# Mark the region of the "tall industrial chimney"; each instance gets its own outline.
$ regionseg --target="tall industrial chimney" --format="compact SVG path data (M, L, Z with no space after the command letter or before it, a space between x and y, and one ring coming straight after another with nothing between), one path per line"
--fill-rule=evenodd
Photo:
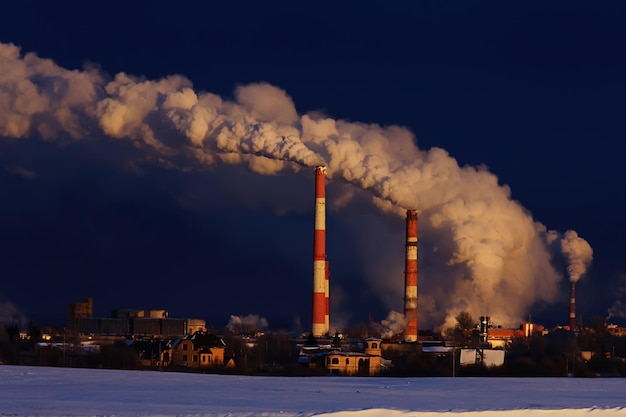
M418 335L418 318L417 313L418 291L417 285L418 281L418 268L417 264L418 256L418 250L417 245L418 237L417 226L418 218L416 210L407 210L406 221L406 244L405 267L405 283L404 314L407 321L407 326L405 332L405 340L410 341L417 341Z
M326 260L325 229L326 206L325 197L325 184L326 166L317 166L315 169L315 207L313 264L313 291L312 314L312 333L314 337L321 337L327 335L329 331L329 324L328 297L329 293L328 276L328 265Z
M570 329L571 331L575 331L576 327L576 315L575 310L576 312L575 290L575 281L571 281L570 286L570 302L569 321Z

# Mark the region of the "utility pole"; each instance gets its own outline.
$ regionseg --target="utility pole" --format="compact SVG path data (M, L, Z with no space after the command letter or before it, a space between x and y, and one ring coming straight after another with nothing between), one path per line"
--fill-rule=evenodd
M452 377L455 377L456 375L456 345L454 345L452 349Z
M158 354L159 367L159 371L163 371L162 357L161 346L161 335L159 335L158 344L159 349L158 347L159 356Z
M66 365L66 329L64 326L63 331L63 354L62 361L63 365L61 366L65 367Z

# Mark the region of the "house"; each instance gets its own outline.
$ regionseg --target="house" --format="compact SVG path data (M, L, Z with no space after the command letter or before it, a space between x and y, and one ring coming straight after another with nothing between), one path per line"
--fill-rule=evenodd
M372 356L358 352L352 352L332 351L325 354L326 362L326 367L331 375L366 376L375 375L380 372L381 362L381 356Z
M338 346L302 346L300 353L299 362L311 369L322 368L326 370L328 374L334 375L365 376L377 375L388 361L384 360L381 356L381 339L371 338L367 338L361 343L363 351L345 350Z
M233 366L232 359L225 361L225 353L226 345L222 338L213 334L202 331L197 331L191 335L177 340L172 344L172 358L171 365L193 368L200 368Z

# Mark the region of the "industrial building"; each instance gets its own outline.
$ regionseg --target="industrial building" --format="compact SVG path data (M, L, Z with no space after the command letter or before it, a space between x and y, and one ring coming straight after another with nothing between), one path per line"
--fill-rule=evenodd
M68 308L68 329L69 333L78 337L99 337L114 338L118 337L133 338L145 337L152 338L171 338L184 337L206 329L206 323L204 319L190 318L170 318L167 310L161 309L144 310L130 309L119 309L111 311L111 317L93 317L93 301L90 297L80 302L70 304Z
M67 326L68 331L75 332L77 327L77 321L80 319L88 319L93 317L93 298L85 298L78 302L71 303L68 305Z

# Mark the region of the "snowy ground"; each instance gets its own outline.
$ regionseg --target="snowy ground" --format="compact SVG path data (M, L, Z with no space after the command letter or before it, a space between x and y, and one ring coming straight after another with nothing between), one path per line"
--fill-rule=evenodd
M239 417L264 416L300 416L329 415L335 417L363 417L458 416L463 417L580 416L599 417L626 416L626 378L612 379L538 378L373 378L325 377L257 377L214 375L145 371L124 371L10 366L0 366L0 416L167 416L196 417L219 416Z

